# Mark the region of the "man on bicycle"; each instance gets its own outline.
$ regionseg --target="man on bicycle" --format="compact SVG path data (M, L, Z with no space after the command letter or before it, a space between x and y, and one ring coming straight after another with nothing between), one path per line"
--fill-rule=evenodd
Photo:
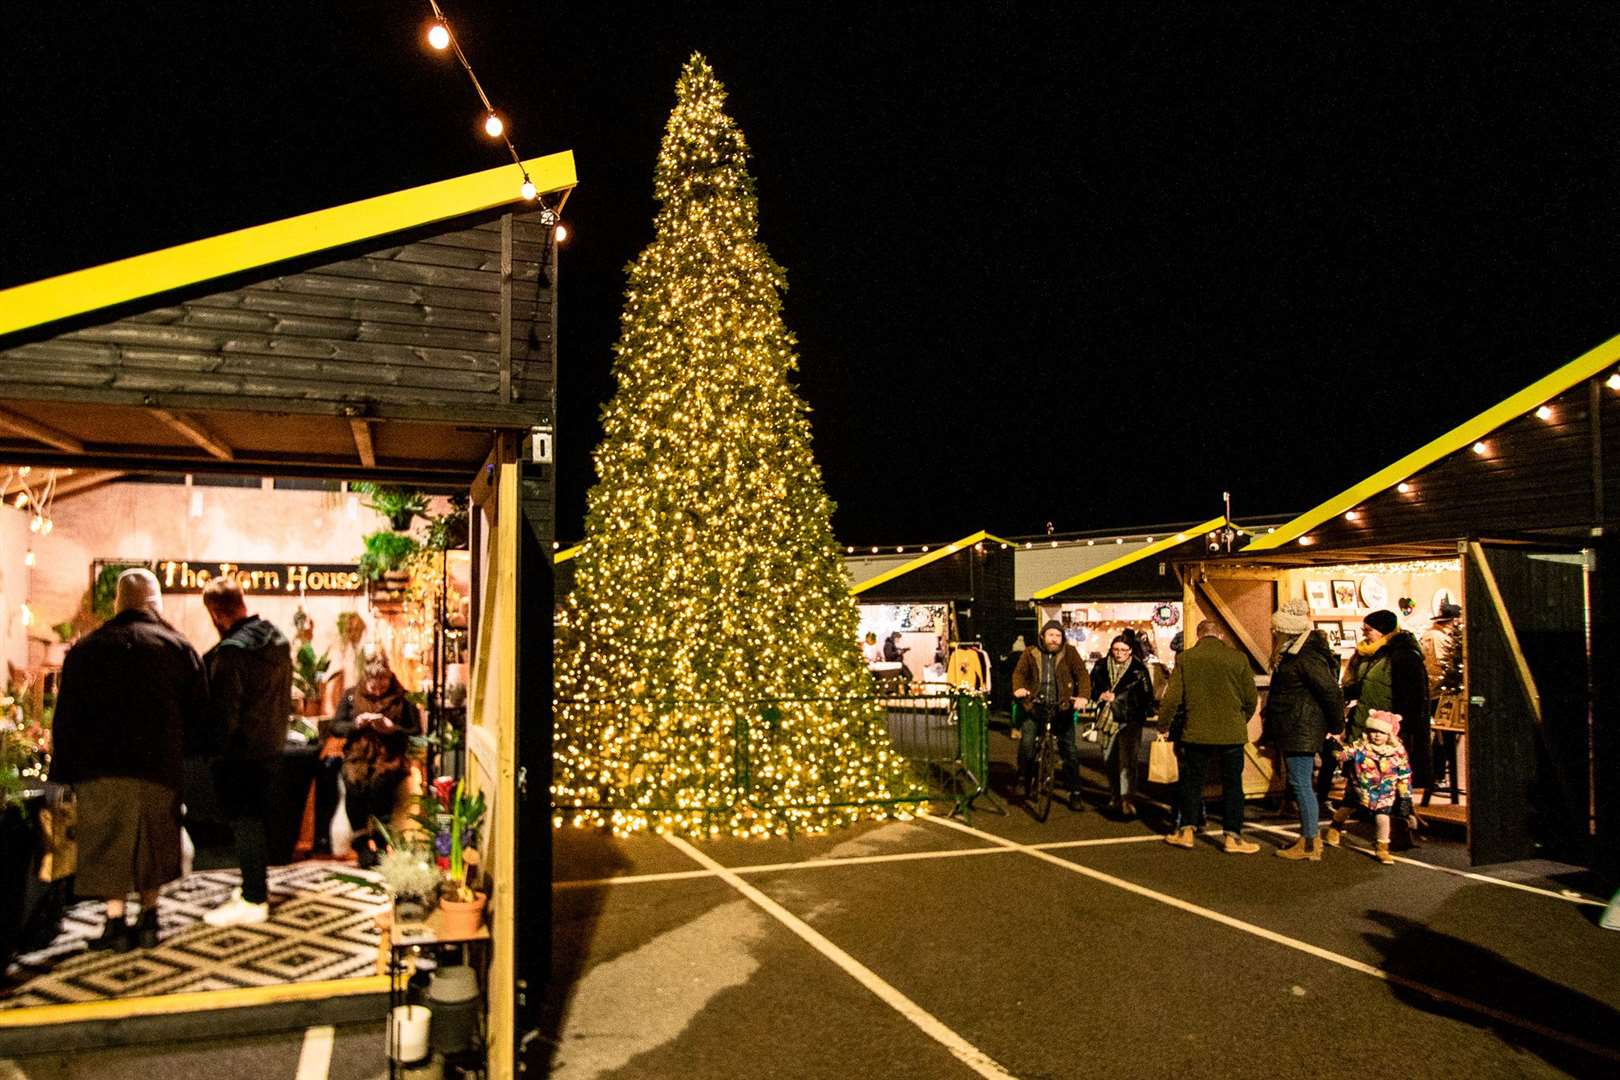
M1073 811L1084 809L1080 799L1080 783L1074 711L1086 706L1091 692L1090 675L1078 651L1065 641L1063 629L1058 620L1049 620L1043 627L1038 644L1025 650L1012 675L1013 695L1023 710L1022 722L1014 737L1019 739L1017 758L1021 792L1015 788L1015 796L1021 797L1033 794L1030 789L1036 769L1040 737L1050 723L1054 732L1062 761L1062 782L1068 793L1068 807Z

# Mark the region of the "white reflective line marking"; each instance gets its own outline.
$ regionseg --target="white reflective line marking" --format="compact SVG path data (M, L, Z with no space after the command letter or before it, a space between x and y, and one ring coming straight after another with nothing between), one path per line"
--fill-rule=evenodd
M729 867L724 869L740 875L832 868L843 866L1001 854L1005 854L1009 849L998 845L979 848L955 849L816 859L798 862ZM563 890L710 878L717 876L717 872L710 869L553 882L553 890ZM1157 834L1114 838L1051 842L1030 846L1040 850L1125 844L1161 840Z
M726 882L859 982L880 999L944 1047L957 1059L987 1080L1016 1080L993 1060L916 1003L836 946L828 939L735 873L723 867L687 842L677 837L665 836L668 842Z
M1436 1000L1466 1009L1489 1018L1566 1044L1603 1058L1620 1062L1620 1050L1603 1046L1385 970L1364 962L1103 872L994 835L946 818L926 816L938 824L995 842L1064 869L1327 961L1390 984L1421 993Z
M1445 873L1450 875L1536 894L1573 903L1602 907L1607 907L1607 902L1572 890L1556 891L1474 872L1459 870L1395 854L1394 859L1399 863ZM1246 827L1281 835L1294 836L1298 834L1298 827L1284 827L1268 826L1249 823ZM1372 851L1363 844L1349 844L1346 836L1344 846L1360 851Z
M335 1031L333 1026L322 1026L307 1029L304 1037L295 1080L327 1080L333 1051Z

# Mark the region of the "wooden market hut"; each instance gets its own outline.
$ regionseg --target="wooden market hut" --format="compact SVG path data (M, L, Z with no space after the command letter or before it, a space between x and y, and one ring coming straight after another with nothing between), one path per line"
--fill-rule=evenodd
M1187 619L1216 616L1253 647L1266 640L1279 595L1313 567L1428 565L1456 575L1463 610L1464 690L1454 728L1465 742L1468 844L1474 864L1493 863L1542 855L1617 870L1620 829L1620 684L1620 581L1612 568L1620 566L1620 410L1619 337L1611 339L1255 541L1231 558L1186 560L1180 567L1187 584Z
M0 462L72 468L80 485L128 472L236 473L376 480L467 490L472 498L475 632L467 732L468 782L485 792L491 807L484 850L492 879L492 944L487 997L489 1076L514 1076L518 1048L538 1026L533 1011L548 965L550 828L546 797L550 747L550 553L555 501L551 459L556 369L556 216L576 182L573 157L567 151L522 163L540 192L539 204L521 199L518 168L506 166L245 229L0 291ZM61 1047L184 1032L329 1023L347 996L380 1014L383 976L0 1010L0 1041L52 1039Z

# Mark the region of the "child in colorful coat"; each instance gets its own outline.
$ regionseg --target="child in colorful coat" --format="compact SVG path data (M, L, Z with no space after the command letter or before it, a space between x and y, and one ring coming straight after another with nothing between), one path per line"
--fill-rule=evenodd
M1359 804L1374 815L1376 830L1376 858L1385 865L1395 863L1389 849L1393 813L1411 817L1411 768L1406 750L1395 734L1401 717L1376 709L1369 713L1362 738L1341 750L1339 758L1348 776L1348 791ZM1339 846L1342 828L1351 811L1348 806L1336 810L1326 838L1328 845Z

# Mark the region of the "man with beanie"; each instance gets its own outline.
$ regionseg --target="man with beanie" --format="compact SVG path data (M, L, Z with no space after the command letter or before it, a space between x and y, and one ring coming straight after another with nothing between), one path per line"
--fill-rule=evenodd
M267 837L266 815L275 766L286 741L291 707L291 655L288 641L274 625L249 613L238 581L228 574L209 581L201 599L221 639L204 659L209 679L209 737L213 754L214 782L221 807L230 822L241 871L241 887L231 899L203 916L207 925L224 926L258 923L268 920Z
M158 944L158 897L161 886L181 876L180 798L186 737L197 730L207 702L203 664L187 640L161 617L161 591L156 577L146 569L130 569L118 577L113 619L80 640L65 658L53 725L52 782L73 785L77 806L78 869L74 889L79 897L105 900L106 921L102 935L90 943L91 950L151 948ZM126 903L131 892L140 895L140 912L133 927L126 925Z
M1216 760L1222 771L1224 851L1229 854L1257 853L1259 846L1242 838L1244 797L1242 778L1248 722L1258 705L1258 694L1248 660L1223 640L1219 623L1206 619L1197 626L1197 643L1181 654L1160 705L1160 718L1175 717L1179 709L1185 709L1185 724L1182 732L1183 762L1180 773L1181 824L1165 838L1170 845L1191 849L1195 844L1193 821L1198 820L1209 763Z
M1068 805L1073 812L1082 810L1074 711L1085 706L1091 693L1090 676L1077 650L1065 641L1062 625L1055 619L1044 623L1038 644L1025 650L1012 674L1013 695L1025 712L1016 737L1020 739L1018 757L1020 785L1027 796L1035 773L1038 741L1048 724L1053 725L1063 765L1063 780L1069 794Z

